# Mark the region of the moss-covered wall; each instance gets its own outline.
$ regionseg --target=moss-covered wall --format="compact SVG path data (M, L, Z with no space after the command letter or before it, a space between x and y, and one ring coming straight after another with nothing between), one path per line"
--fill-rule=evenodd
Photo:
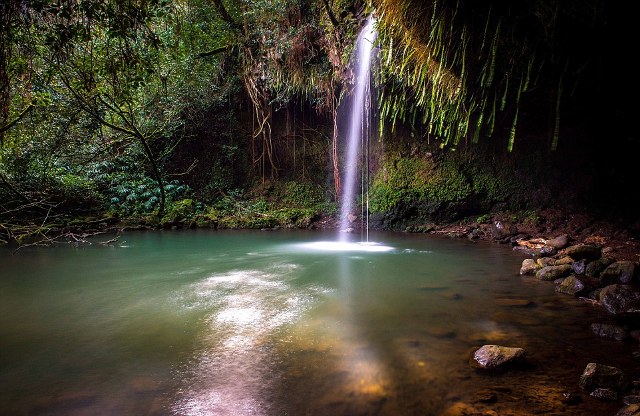
M543 207L552 202L553 188L545 184L548 170L541 155L527 154L500 154L485 146L471 145L459 147L457 151L441 150L436 145L416 144L415 139L410 140L397 135L386 139L384 151L379 156L378 168L372 175L370 190L370 209L373 215L375 227L395 229L426 222L448 222L474 215L481 215L498 211L515 211Z

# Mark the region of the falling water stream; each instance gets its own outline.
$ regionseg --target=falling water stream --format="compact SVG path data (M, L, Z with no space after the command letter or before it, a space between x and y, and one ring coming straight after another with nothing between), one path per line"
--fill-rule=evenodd
M126 233L116 246L27 248L15 254L0 247L0 415L110 415L253 416L300 415L450 415L472 410L482 414L612 415L619 406L588 399L573 405L563 403L563 394L575 390L580 371L590 361L602 361L624 368L631 368L629 346L591 337L587 325L600 318L598 308L556 293L548 283L516 276L521 257L499 246L395 234L375 234L381 244L365 242L351 243L345 234L336 242L335 234L203 231ZM358 38L355 87L349 133L341 229L350 228L360 151L369 127L369 70L375 33L371 18ZM497 376L475 372L468 364L469 350L486 342L525 347L533 368Z
M375 21L374 17L369 17L364 27L357 38L352 60L354 71L354 90L348 106L344 110L348 111L349 125L347 139L347 155L344 167L345 179L341 199L340 228L342 232L340 240L345 242L348 238L345 232L352 229L352 220L355 202L356 180L360 175L363 185L362 197L365 201L364 218L362 218L364 242L368 241L368 190L367 164L371 116L371 70L372 56L375 50L374 45L377 34L375 30ZM361 155L365 155L365 161L361 162Z

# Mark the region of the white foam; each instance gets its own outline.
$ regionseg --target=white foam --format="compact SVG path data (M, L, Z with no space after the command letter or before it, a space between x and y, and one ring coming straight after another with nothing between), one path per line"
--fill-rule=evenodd
M354 242L332 241L318 241L316 242L304 243L295 245L295 246L308 251L341 252L388 252L394 250L393 247L374 242Z

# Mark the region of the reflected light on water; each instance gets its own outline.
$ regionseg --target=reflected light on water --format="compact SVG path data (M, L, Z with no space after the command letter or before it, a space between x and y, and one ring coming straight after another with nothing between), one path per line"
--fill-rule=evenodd
M278 360L271 352L272 344L271 338L274 332L297 321L313 302L314 297L325 290L314 286L297 289L289 283L290 273L298 267L292 263L277 263L265 270L238 270L215 274L188 287L180 297L180 302L185 308L200 307L207 311L210 331L206 331L200 342L200 352L176 376L185 382L172 410L174 414L187 416L214 415L251 415L260 416L269 414L269 403L261 393L270 386L272 368Z
M293 283L297 278L300 265L293 262L276 260L264 269L234 270L214 274L188 287L180 297L180 303L189 308L202 308L207 311L207 321L210 329L200 341L200 353L194 357L178 376L183 382L182 390L171 408L176 415L268 415L275 411L265 393L272 389L275 381L273 370L279 366L278 347L281 353L308 351L322 355L324 364L332 374L340 374L339 380L320 400L335 401L337 397L349 396L351 405L365 408L371 403L389 396L391 383L376 350L363 337L358 329L361 323L352 309L352 258L336 255L340 280L337 297L323 298L329 289L316 286L298 286ZM319 241L285 246L286 252L363 253L381 253L393 251L393 247L377 243ZM318 321L319 327L308 333L309 322L300 320L321 298L335 300L327 306L335 318L332 325L327 325L327 319ZM290 333L289 342L279 343L273 336L286 328ZM320 339L323 345L313 345Z

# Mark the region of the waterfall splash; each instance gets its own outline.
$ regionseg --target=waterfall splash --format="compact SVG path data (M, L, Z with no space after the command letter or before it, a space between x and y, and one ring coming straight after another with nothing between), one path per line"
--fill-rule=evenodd
M368 154L371 118L371 62L374 51L374 44L377 34L375 27L375 19L370 15L365 26L359 34L352 59L354 67L355 79L355 86L350 107L348 139L347 156L345 163L345 182L341 194L340 229L341 233L340 240L347 241L346 233L353 230L351 224L356 217L353 211L355 203L355 187L360 154L364 154L365 158L362 164L361 175L363 203L362 217L364 232L364 241L368 241Z

